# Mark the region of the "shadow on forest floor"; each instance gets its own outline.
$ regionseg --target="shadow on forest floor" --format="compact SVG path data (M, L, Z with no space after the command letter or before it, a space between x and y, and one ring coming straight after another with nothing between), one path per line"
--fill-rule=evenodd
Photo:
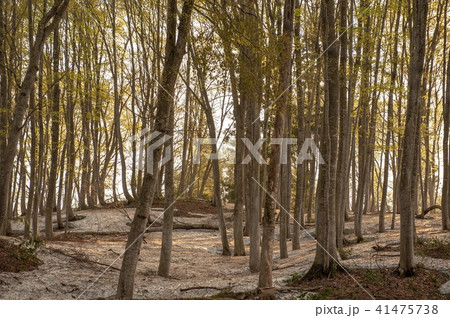
M221 255L221 241L217 226L216 208L208 201L179 201L176 206L174 222L181 227L188 225L194 229L175 229L173 233L172 261L169 279L157 276L161 242L161 231L153 226L145 236L136 275L135 299L250 299L259 297L254 294L258 280L258 273L252 273L248 267L248 256L226 257ZM37 250L37 256L43 263L36 270L17 273L0 272L0 299L75 299L92 283L96 282L82 296L88 299L110 299L114 297L121 261L119 257L124 250L129 229L128 223L134 214L134 208L117 207L108 209L83 210L75 213L85 215L84 219L74 222L67 234L57 232L55 237ZM399 219L396 224L396 229L378 233L378 214L372 213L363 216L364 241L356 244L352 221L345 223L345 237L348 244L340 251L341 263L353 273L362 286L370 285L376 297L386 298L395 296L387 293L390 288L398 297L427 298L439 298L436 293L437 285L449 278L450 272L450 263L446 257L449 239L448 233L441 230L440 212L431 212L424 219L416 220L417 232L420 242L416 248L417 263L423 264L423 268L419 271L416 285L413 280L399 280L392 274L399 261ZM277 298L283 299L312 297L323 298L356 298L365 299L366 295L354 282L349 276L338 274L332 279L312 282L296 287L287 285L286 281L307 271L311 265L315 255L314 226L308 226L301 233L301 250L292 251L290 239L288 243L289 258L280 260L277 224L274 245L273 283L277 291ZM233 205L227 205L224 210L229 239L232 246L232 225ZM162 205L154 205L151 215L154 221L164 210ZM23 223L16 221L11 225L17 234L23 233ZM249 238L245 236L244 240L247 256L249 252ZM392 281L385 289L380 282L386 280ZM40 218L40 229L44 230L44 218ZM100 275L112 263L110 268L97 280ZM15 244L20 244L20 239L14 238ZM346 286L340 291L335 286ZM411 295L407 289L416 290Z

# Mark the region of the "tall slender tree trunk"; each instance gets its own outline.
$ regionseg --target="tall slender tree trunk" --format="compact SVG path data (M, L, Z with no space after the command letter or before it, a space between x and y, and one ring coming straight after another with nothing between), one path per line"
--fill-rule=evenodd
M241 2L242 21L243 31L247 38L241 46L240 57L240 81L241 103L246 112L245 119L247 131L247 137L252 144L256 144L260 138L260 109L262 89L261 55L258 51L261 39L260 32L261 34L258 8L258 4L256 0L246 0ZM250 235L250 244L249 267L252 272L256 272L259 270L260 258L260 216L261 212L260 201L260 196L261 192L259 186L254 180L260 180L260 162L250 154L251 160L245 168L245 177L247 182L244 186L246 214L245 234Z
M237 86L238 86L235 71L235 64L231 52L230 46L226 39L223 39L226 57L228 58L234 109L233 107L236 129L236 146L235 155L234 178L234 183L235 203L233 215L234 256L245 256L245 249L243 237L244 196L244 189L245 185L244 180L244 167L242 163L245 156L245 146L242 139L245 137L245 113L244 104L239 101Z
M339 141L339 148L337 168L336 197L336 209L337 213L336 220L336 242L338 248L342 248L344 241L345 214L347 201L346 190L349 186L347 168L349 159L351 122L350 113L348 112L347 97L347 58L348 44L347 23L348 0L339 0L339 16L340 22L339 26L340 42L340 57L339 74L340 88L339 97L340 112Z
M401 9L398 5L398 10L396 16L395 29L394 34L393 57L393 61L391 69L390 86L388 100L387 132L385 145L384 156L384 167L383 184L381 204L381 208L379 216L379 232L381 233L385 231L385 214L387 203L387 196L389 180L389 163L390 153L389 149L391 146L391 137L393 130L393 119L394 88L396 84L397 77L398 59L398 34L400 18L401 14Z
M300 151L305 138L305 134L304 111L305 113L304 101L303 80L301 79L302 65L300 30L300 21L297 16L295 23L294 31L295 55L295 71L296 69L295 78L297 79L296 83L297 99L297 130L298 128L297 136L298 150ZM292 249L296 250L300 249L300 231L304 224L305 196L305 182L306 162L299 165L297 163L296 180L296 186L293 230L292 245ZM296 8L299 8L299 0L296 0Z
M36 156L37 148L36 150L37 138L36 128L37 124L37 113L32 113L30 121L31 130L30 165L30 181L28 201L25 223L24 235L26 239L29 239L31 235L31 228L33 205L35 193L36 173ZM33 46L33 14L32 1L28 0L27 3L28 18L29 38L29 49L31 50ZM29 103L29 108L34 110L35 104L35 90L34 85L31 89ZM1 103L6 106L6 95L2 99ZM6 84L5 80L2 84ZM3 148L3 144L1 148Z
M8 208L8 197L10 185L10 179L17 150L17 146L23 124L25 113L28 107L29 98L34 85L40 59L44 44L49 35L56 29L63 15L66 10L70 0L58 0L50 10L46 12L38 24L37 30L33 45L30 51L28 66L23 80L20 86L20 90L17 95L16 104L12 118L10 128L8 132L8 142L4 150L0 159L0 234L4 234L3 225L6 219Z
M337 152L339 125L339 55L338 44L336 43L335 20L335 4L334 0L325 0L321 2L321 16L323 40L323 47L328 49L324 53L324 65L325 99L320 148L321 154L325 161L325 164L319 166L319 178L317 187L316 232L316 253L313 265L305 277L309 278L324 275L328 275L334 271L337 258L336 235L336 218L335 199Z
M412 25L410 37L410 62L408 74L408 95L406 117L406 121L404 131L401 170L400 176L399 195L400 231L400 258L399 271L401 275L410 276L414 275L415 270L414 255L414 217L415 213L413 204L416 183L413 181L416 177L414 167L417 160L417 149L418 137L420 110L420 91L424 65L427 14L428 8L428 0L412 0Z
M449 150L450 152L449 143L449 137L450 115L450 57L447 64L446 85L446 92L443 116L444 116L444 132L443 149L444 171L441 207L442 205L442 226L443 230L450 230L450 216L449 218L450 210L449 190L450 180L450 169Z
M121 171L121 182L123 190L123 193L127 201L130 202L134 201L133 197L129 192L127 182L127 173L126 158L124 154L123 143L121 132L120 117L120 103L118 81L117 45L116 42L116 0L112 0L112 32L113 46L112 59L113 65L111 66L113 70L114 101L114 119L115 135L117 142L118 152L120 157Z
M214 197L214 203L217 207L218 215L219 230L221 235L222 247L222 255L228 256L231 255L227 235L227 231L223 211L223 204L221 194L221 180L219 160L213 158L210 162L213 173ZM200 89L202 100L201 104L206 116L210 139L213 141L217 141L216 130L212 110L207 93L204 75L198 63L195 59L195 54L193 51L193 61L197 69L197 73ZM217 144L214 142L211 145L211 153L218 154L218 149Z
M267 188L263 219L263 234L261 248L261 259L258 288L263 288L272 287L273 244L274 235L276 200L279 188L280 176L280 170L281 148L281 144L272 144L268 172ZM292 43L293 37L295 0L287 0L284 5L283 24L283 33L280 38L279 45L279 74L278 91L279 97L276 103L276 111L274 127L273 138L283 138L285 130L285 118L290 96L289 91L291 84L292 52ZM286 213L284 210L279 213Z
M189 88L190 87L191 73L191 63L189 53L188 55L187 65L186 86L186 92L184 113L183 134L183 141L181 169L180 182L179 181L178 193L181 194L185 189L185 182L187 170L187 161L188 141L189 133L188 135L189 117L189 108L190 104L191 92Z
M59 34L59 30L57 27L54 32L53 43L53 81L52 112L51 116L52 120L51 133L51 163L50 172L48 180L48 189L46 206L45 227L46 237L50 239L53 235L53 218L52 218L55 201L57 176L58 155L59 141L59 119L60 97L59 74L59 61L60 55Z
M170 113L173 107L173 102L172 97L174 94L176 81L178 73L185 51L187 37L189 33L191 16L194 0L185 0L183 6L178 29L178 36L176 35L177 15L177 0L169 0L168 5L166 50L165 55L165 64L162 72L161 81L161 85L158 90L158 94L156 107L155 130L163 134L167 133ZM156 189L156 174L145 173L142 187L137 202L137 207L128 237L119 278L116 297L118 299L132 299L134 291L134 280L141 246L146 228L150 210ZM162 145L154 148L153 157L153 173L156 173L162 152Z

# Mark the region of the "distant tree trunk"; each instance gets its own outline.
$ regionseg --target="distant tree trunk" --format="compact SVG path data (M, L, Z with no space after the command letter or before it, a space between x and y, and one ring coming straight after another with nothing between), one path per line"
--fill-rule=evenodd
M91 139L89 125L89 117L90 111L87 98L88 98L88 89L89 85L87 80L86 82L85 91L84 90L85 95L81 102L82 130L82 148L82 164L80 168L81 170L81 180L79 196L79 205L80 209L85 210L85 209L92 208L89 203L90 176L91 170L91 153L90 149L91 145Z
M66 99L67 99L65 111L65 118L66 132L65 137L67 148L67 166L65 174L65 180L64 203L66 214L66 226L68 225L68 221L75 218L72 208L72 196L75 174L75 159L76 155L75 148L75 135L74 112L74 86L73 79L70 72L73 71L74 66L71 67L69 61L69 50L70 46L68 42L68 31L69 27L67 22L65 33L65 47L64 51L65 57L65 72L67 72L66 81L65 85L66 85L67 94Z
M234 183L235 203L233 217L234 256L245 256L245 249L243 237L244 196L244 189L245 185L244 180L244 166L242 165L245 155L245 146L242 139L245 137L245 113L244 104L239 101L238 90L238 86L235 71L236 66L232 56L231 48L227 39L223 39L225 52L229 65L230 78L234 109L233 107L236 130L236 144L235 155L234 178Z
M362 34L362 45L363 49L361 75L361 96L359 100L359 115L358 160L358 169L359 171L357 193L356 207L354 212L355 216L354 223L355 234L358 243L363 240L362 225L362 218L369 205L369 195L368 190L370 187L370 178L371 164L370 160L371 156L370 135L372 124L373 111L369 114L370 91L371 65L370 59L372 55L372 40L368 34L372 34L369 12L364 11L368 8L368 1L361 1L361 9L365 12L361 18Z
M57 171L58 159L59 137L60 94L59 77L59 60L60 56L59 33L58 27L54 30L53 47L53 81L52 112L51 116L52 120L51 133L51 163L50 172L48 180L48 190L46 206L45 227L46 237L50 239L53 235L53 220L52 216L55 202L56 193Z
M310 108L310 114L313 108L315 106L314 125L313 134L313 138L316 144L318 144L320 138L319 134L321 127L320 120L321 116L320 107L321 100L320 91L320 77L322 74L322 69L320 66L316 71L314 82L315 84L313 91L315 96L314 99L315 104L314 106L313 102L313 98L311 101ZM316 173L318 169L315 159L310 162L309 181L308 208L307 213L307 222L311 223L315 221L312 216L313 209L316 210L317 204L315 196L316 184ZM320 43L319 32L318 32L317 38L315 41L316 52L319 57L319 51Z
M67 144L64 144L61 155L60 162L59 179L58 192L58 196L56 200L57 225L58 229L62 229L64 228L64 224L62 220L62 207L63 209L62 199L64 184L65 159L66 157L67 148ZM61 132L60 133L62 136Z
M397 151L397 173L394 178L393 201L393 213L391 221L391 229L395 229L396 215L398 214L399 206L399 190L400 178L402 162L402 148L397 146L398 150ZM400 93L398 102L397 113L397 126L401 128L402 122L403 97ZM399 82L403 84L404 76L404 67L406 63L401 62L400 65L400 73ZM406 45L406 41L403 41L402 48L402 57L399 61L404 61L406 58L407 50ZM399 133L397 137L397 145L402 145L402 135ZM404 23L403 29L406 29L405 22ZM393 141L393 146L396 146L394 140Z
M121 170L121 181L124 195L127 201L130 202L134 201L133 196L129 193L127 185L127 175L126 158L124 154L123 143L120 127L120 101L118 83L117 45L116 42L116 2L117 1L113 0L112 3L111 13L113 49L112 56L112 64L111 66L113 74L114 98L114 110L115 136L117 141L118 151L120 156Z
M449 150L449 137L450 115L450 57L447 64L446 85L446 92L443 116L444 116L444 132L443 148L444 172L442 194L442 226L443 230L450 230L450 223L449 212L450 208L449 191L450 180L449 173L450 175Z
M298 131L297 134L298 152L299 152L303 144L305 138L305 134L304 111L305 113L304 101L303 80L301 79L302 65L300 30L300 19L297 17L295 21L294 33L295 53L295 67L296 71L295 76L296 80L297 102L297 126ZM305 196L305 181L306 163L304 163L297 165L296 180L296 186L293 230L292 245L292 249L296 250L300 249L300 231L304 224ZM296 8L299 8L299 0L296 0Z
M426 27L428 4L428 0L412 0L412 27L410 37L410 62L408 74L408 96L406 118L404 132L399 194L400 232L400 258L399 271L401 275L410 276L414 275L415 270L414 257L414 217L415 213L413 204L416 183L414 181L415 162L418 154L416 145L419 141L417 140L418 136L420 111L420 91L423 72L425 49Z
M124 5L127 17L128 40L130 41L130 49L131 71L131 100L132 122L132 136L136 135L137 118L136 106L137 102L136 81L136 62L137 58L135 54L135 49L137 45L134 42L133 36L134 30L133 26L134 12L132 12L132 5L128 1L124 1ZM136 149L136 145L134 142L132 145L132 157L131 180L130 184L133 200L137 195L137 187L136 168L137 158Z
M30 181L28 201L26 214L24 234L25 238L29 239L31 235L31 222L33 207L35 192L37 166L36 157L37 148L36 150L37 138L37 115L35 112L31 115L30 124L31 135L30 158ZM27 3L28 18L29 38L29 48L31 51L33 44L33 22L32 1L28 0ZM29 104L29 108L34 110L35 106L35 88L33 84L30 93ZM4 95L5 99L2 98L1 104L6 106L6 94ZM6 80L1 83L6 85ZM2 64L0 60L0 68Z
M372 91L372 105L370 122L370 126L368 155L368 159L370 163L371 174L370 175L368 187L368 192L370 205L366 203L365 211L373 211L375 206L375 194L374 181L376 173L375 142L376 144L376 132L375 130L377 123L376 117L378 109L379 92L376 89ZM382 40L380 35L376 48L376 55L375 64L374 79L374 83L379 83L378 77L380 72L380 64L381 54ZM387 1L385 4L384 12L382 18L381 25L378 32L381 34L384 32L384 28L388 9L389 2ZM379 85L383 86L384 77L382 77ZM376 183L379 185L381 181ZM381 166L381 159L380 164Z
M292 175L291 160L291 145L286 144L287 149L286 152L287 158L287 162L282 162L280 169L280 238L280 259L288 258L287 240L289 236L290 207L291 205L291 179ZM292 127L290 116L291 116L291 112L290 101L287 103L286 112L287 116L285 126L284 138L289 138Z
M164 134L167 132L168 121L173 105L172 95L174 95L175 85L182 59L185 53L186 42L189 31L194 0L185 0L180 18L178 29L178 37L176 36L177 14L177 0L169 0L168 3L166 48L165 57L165 63L161 78L161 85L158 90L158 94L156 107L155 130ZM128 237L120 273L116 297L118 299L132 299L134 291L134 280L139 254L147 224L149 214L156 189L156 175L145 172L142 188L137 203L137 207ZM162 145L154 148L153 157L153 173L157 171L162 152Z
M279 187L280 175L281 144L272 144L268 172L267 188L263 220L263 234L261 247L260 270L258 288L272 287L273 244L275 221L275 213L276 203L274 199L277 197ZM294 18L295 0L287 0L284 5L283 24L283 33L280 38L279 44L279 74L278 91L279 97L276 103L276 111L273 134L273 138L283 138L285 130L285 120L287 106L289 102L289 88L291 84L292 52L292 46L294 22ZM286 213L284 210L279 213Z
M390 86L388 100L387 132L385 145L384 156L385 154L384 164L383 187L382 191L381 208L379 216L379 232L382 233L385 231L385 214L387 203L387 195L389 180L389 158L390 153L389 149L391 146L391 137L393 130L393 114L394 92L394 88L396 84L397 77L398 59L398 34L400 18L401 14L401 9L399 5L396 17L394 36L394 44L392 52L393 56L393 61L391 69Z
M187 162L188 140L189 134L187 130L189 125L189 109L191 94L190 88L191 70L191 63L189 53L188 56L187 64L186 87L186 92L184 113L183 134L183 144L181 168L181 172L179 185L178 190L178 194L181 195L185 189L185 183L187 168Z
M450 226L450 202L449 198L450 174L449 132L450 120L450 56L447 64L445 58L443 62L444 66L443 78L446 83L444 98L443 118L444 124L443 135L443 160L444 170L441 200L442 226L443 230L449 230ZM443 50L445 55L447 51L447 28L444 28L444 41ZM445 2L444 11L445 12L444 19L444 25L447 25L447 14L448 2ZM435 121L437 120L436 116L437 108L435 109ZM433 151L435 147L435 142L433 145Z
M221 194L221 180L219 162L217 159L212 159L210 162L213 172L214 196L214 203L218 211L218 220L222 243L222 255L228 256L231 255L227 235L227 231L223 211L223 204ZM206 116L209 133L209 138L213 141L217 141L216 129L212 110L207 93L204 75L202 70L195 58L195 52L192 52L194 65L196 66L201 95L201 104ZM217 144L213 142L211 145L211 153L218 154Z
M337 213L336 220L336 240L338 248L342 248L344 240L345 215L347 199L347 190L349 185L348 176L348 165L350 149L351 114L348 110L347 99L347 57L348 45L347 22L348 0L339 0L339 15L340 23L339 27L340 41L340 57L339 74L340 88L339 99L340 111L339 142L339 148L337 168L336 195L336 209Z
M291 184L292 178L291 155L291 145L286 142L286 150L287 162L281 162L280 171L280 194L279 192L280 202L279 228L280 230L279 235L280 257L282 259L288 258L287 240L290 235L289 231L289 227L291 204ZM292 93L291 81L289 83L288 91L284 94L288 95L285 111L286 120L285 125L285 130L283 133L284 138L290 138L291 134L292 126L291 118L292 114L290 97ZM289 77L292 77L292 61L291 61L289 70ZM292 42L294 30L292 30L290 45L292 51ZM292 21L292 29L294 26L294 21ZM292 5L296 6L295 1ZM292 60L292 56L288 57Z
M17 150L17 146L24 119L25 113L27 109L30 95L34 85L40 59L44 44L49 35L56 29L63 15L66 10L70 0L58 0L50 10L46 12L38 24L37 30L33 45L30 51L29 63L23 80L20 86L20 90L17 95L16 104L8 133L8 143L2 151L2 155L0 159L0 234L4 234L3 225L6 219L8 208L8 196L10 185L10 179ZM1 130L5 127L0 127Z

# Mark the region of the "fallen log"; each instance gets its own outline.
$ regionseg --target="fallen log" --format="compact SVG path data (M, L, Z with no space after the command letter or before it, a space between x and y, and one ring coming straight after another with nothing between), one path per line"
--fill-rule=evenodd
M381 245L377 244L374 246L372 246L372 250L373 249L378 252L380 251L391 250L396 246L399 246L399 243L389 243L391 244Z
M319 290L324 287L320 285L318 286L304 288L300 287L288 287L276 288L277 292L289 292L296 291L313 292Z
M230 291L232 287L229 286L221 288L212 286L195 286L193 287L181 288L180 291L183 292L193 290L208 289L212 289L222 291Z
M173 229L176 230L212 230L217 231L219 230L218 226L207 224L174 224ZM87 231L80 232L69 232L69 234L85 235L100 236L111 236L124 235L128 234L128 231L107 231L103 232ZM147 233L162 232L162 227L158 226L159 227L151 227L146 230Z
M194 224L196 225L188 224L174 224L173 229L193 230L219 230L218 226L207 224ZM151 227L146 231L149 232L160 232L162 231L162 227Z

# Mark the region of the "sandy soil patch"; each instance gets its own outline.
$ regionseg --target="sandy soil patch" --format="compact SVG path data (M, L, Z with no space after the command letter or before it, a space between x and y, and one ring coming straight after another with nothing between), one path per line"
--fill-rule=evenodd
M135 209L101 209L77 212L78 215L86 215L84 219L74 222L68 233L59 232L55 240L47 241L37 254L43 263L38 269L29 272L13 273L0 272L0 299L76 299L82 294L81 299L94 299L114 297L121 264L119 256L124 250L128 228L126 224L133 215ZM183 299L209 297L221 291L244 292L257 288L258 274L250 272L248 268L248 256L238 257L225 257L221 255L220 232L211 230L174 230L172 261L170 278L163 278L156 275L160 252L161 232L146 233L137 272L135 290L135 299ZM344 249L347 260L342 260L342 264L349 268L395 268L398 263L398 252L395 247L399 243L398 223L395 230L389 230L384 234L377 233L378 216L374 214L364 215L364 230L365 240L361 243L348 246ZM301 235L301 250L291 252L291 245L288 259L279 259L278 239L275 241L274 268L273 276L275 287L282 289L286 287L286 281L294 273L303 274L310 266L315 254L314 227L308 227ZM440 213L432 212L424 220L416 220L419 237L434 238L441 240L450 240L449 233L441 230ZM216 215L207 210L204 214L198 209L190 215L180 213L174 220L181 224L204 224L217 225ZM425 268L438 270L450 276L450 261L417 254L417 261ZM349 221L346 225L346 238L351 241L355 238L351 232L354 225ZM152 211L153 220L161 215L163 209L157 208ZM394 248L380 251L372 249L376 246L390 245ZM16 221L13 226L16 231L21 231L24 225ZM228 233L232 245L232 223L228 222ZM225 218L231 220L232 213L229 206ZM290 293L279 295L283 298L292 297ZM249 246L249 239L245 238L247 253ZM43 229L43 218L40 225ZM110 264L109 270L105 271Z

